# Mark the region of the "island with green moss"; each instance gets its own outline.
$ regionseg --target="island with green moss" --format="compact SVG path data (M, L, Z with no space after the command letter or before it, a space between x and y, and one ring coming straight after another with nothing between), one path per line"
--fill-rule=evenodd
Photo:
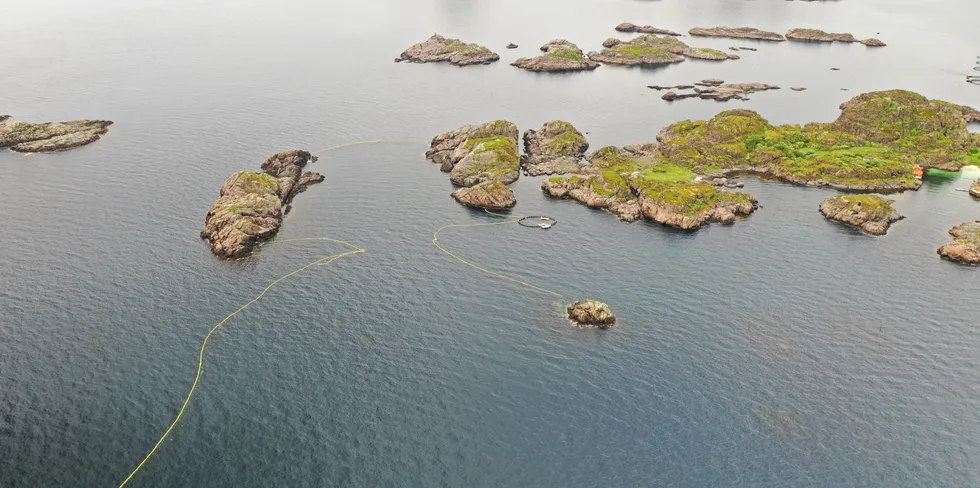
M594 61L609 64L633 66L655 66L680 62L686 57L698 59L719 61L740 58L735 55L712 49L691 47L676 38L668 36L643 35L628 41L620 41L616 39L608 39L602 43L606 47L601 51L588 53L588 58Z
M452 192L451 195L456 201L463 205L492 210L500 210L512 208L516 205L516 198L513 192L509 187L495 180L489 180L470 187L462 187Z
M520 154L517 141L519 134L517 127L512 123L502 119L477 125L466 125L453 130L441 133L434 137L426 154L426 158L440 165L441 170L450 173L450 181L457 186L472 187L488 181L493 181L505 186L519 179L520 172ZM459 197L468 193L458 193L453 197ZM472 193L474 198L479 193Z
M836 42L853 43L858 42L870 47L884 47L885 43L875 38L871 38L863 40L859 40L849 33L829 33L819 29L803 28L796 28L789 31L785 34L786 39L793 41L812 42Z
M735 28L727 27L719 27L707 28L695 27L688 32L691 36L714 37L719 37L762 40L771 41L786 41L782 35L775 32L763 31L759 29L750 27L739 27Z
M680 229L695 230L711 222L733 223L738 216L747 216L757 208L757 202L751 195L739 192L728 192L707 184L694 182L697 175L686 168L662 161L654 144L626 146L622 149L608 146L587 155L590 166L584 174L567 177L555 177L543 181L542 188L546 195L555 198L570 198L592 207L606 209L624 221L631 222L644 217L659 223Z
M457 39L452 39L435 34L427 40L414 45L405 50L395 61L399 62L404 61L415 63L448 62L456 66L466 66L480 64L489 64L499 60L499 55L478 44L466 43Z
M307 164L317 159L308 152L301 150L290 150L273 155L261 165L262 172L243 170L234 174L225 181L216 200L207 214L201 237L209 243L214 254L226 258L238 258L248 256L258 244L275 236L280 228L284 216L289 210L289 205L295 195L305 190L311 185L323 181L323 176L317 173L301 171Z
M539 130L528 129L523 136L525 154L521 156L521 165L526 174L530 176L577 173L582 172L585 165L584 155L589 145L582 133L575 128L570 122L556 120L545 123Z
M532 58L520 58L513 62L512 66L530 71L541 72L558 72L587 71L596 69L600 64L585 57L581 49L575 44L563 39L557 39L549 42L540 48L545 54Z
M948 231L954 240L941 246L936 252L944 259L963 264L974 266L980 265L980 221L974 221L961 224L953 227Z
M743 173L756 174L801 185L830 187L844 190L885 192L918 189L922 182L913 175L913 166L955 171L966 165L980 163L980 144L967 130L963 107L901 90L891 90L860 95L841 105L842 113L835 122L774 126L756 112L745 110L724 111L708 121L682 121L665 128L657 135L659 154L663 160L703 175L714 176Z
M630 33L651 34L666 35L678 37L683 34L666 29L658 28L648 25L641 26L626 22L616 25L615 30L619 32Z
M823 200L819 206L819 211L827 218L851 226L871 235L884 235L892 223L905 218L892 205L895 201L874 195L860 194L838 195Z
M23 122L5 122L10 116L0 116L0 148L9 148L14 151L30 153L63 151L86 145L99 140L106 134L113 122L104 120L78 120L66 122L33 123Z

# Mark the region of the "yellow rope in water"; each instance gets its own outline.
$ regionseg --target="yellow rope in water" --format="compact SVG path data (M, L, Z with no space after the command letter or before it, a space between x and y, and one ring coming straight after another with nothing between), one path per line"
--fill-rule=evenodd
M214 326L204 338L199 351L199 360L195 377L191 387L176 417L150 451L139 464L118 487L123 488L144 466L171 433L184 414L200 380L203 368L204 352L212 335L221 327L233 317L261 299L273 287L290 277L314 266L324 266L338 259L355 254L367 252L365 250L347 242L324 237L317 238L306 238L278 241L282 243L301 241L327 241L342 244L353 250L318 259L275 280L262 290L258 295L226 317Z
M310 154L316 154L346 147L366 144L389 143L426 143L429 141L406 139L401 140L370 140L354 142L336 145L316 151Z
M449 251L441 246L438 241L439 234L444 230L450 228L473 227L513 224L517 223L524 216L511 216L485 211L491 215L508 219L507 221L486 223L470 224L449 224L439 228L434 234L432 242L439 250L453 258L473 268L490 275L496 277L527 287L531 289L558 297L563 297L559 293L539 287L524 281L506 276L502 274L489 270L473 263Z

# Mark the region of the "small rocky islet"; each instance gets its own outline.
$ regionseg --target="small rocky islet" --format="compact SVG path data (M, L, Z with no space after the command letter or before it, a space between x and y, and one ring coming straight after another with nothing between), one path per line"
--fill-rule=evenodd
M892 205L895 201L874 195L859 194L847 195L842 194L823 200L819 206L819 211L827 218L851 226L871 235L885 235L891 224L905 218Z
M696 27L689 30L690 36L711 37L718 37L761 40L770 41L786 41L785 37L779 33L761 30L756 28L748 27L718 27L708 28Z
M597 52L588 52L588 59L608 64L632 66L655 66L681 62L688 58L717 61L733 59L739 59L739 56L712 49L691 47L676 38L668 36L643 35L627 41L610 38L603 42L604 50Z
M104 120L79 120L64 122L32 123L26 122L7 122L10 116L0 114L0 149L7 148L19 152L31 153L63 151L86 145L101 139L108 131L113 122Z
M587 328L598 328L603 329L611 327L616 324L616 318L608 304L594 300L581 300L572 304L567 307L568 318L572 323L578 327Z
M954 240L941 246L937 251L941 258L954 262L972 266L980 265L980 221L964 223L953 227L947 232L952 236Z
M517 180L520 174L520 154L517 141L519 134L517 127L512 123L502 119L478 125L465 125L457 129L441 133L432 139L426 158L439 165L442 171L450 173L450 180L457 186L468 187L491 180L507 185Z
M853 43L857 42L870 47L882 47L886 45L884 42L874 38L859 40L849 33L829 33L819 29L805 28L795 28L786 33L785 38L791 41L814 42L834 42Z
M667 101L673 101L691 98L697 98L722 102L732 100L748 100L747 95L758 92L781 89L778 86L755 82L745 83L726 83L722 80L714 79L709 79L693 85L679 85L674 87L648 86L648 88L659 90L669 89L661 98ZM679 90L694 89L689 93L676 93L674 89Z
M466 66L492 63L499 60L499 56L488 48L477 44L466 43L458 39L448 38L435 34L427 40L414 45L405 50L395 61L417 63L447 62L456 66Z
M310 185L324 181L319 173L301 171L308 164L317 160L309 152L301 150L290 150L273 155L261 165L262 172L243 170L234 174L225 181L216 200L207 214L201 236L209 243L214 254L226 258L241 258L249 255L258 244L275 236L278 232L285 214L289 209L289 205L295 195L306 190Z
M532 58L520 58L510 64L516 67L530 71L541 72L556 72L587 71L596 69L600 64L585 57L581 49L575 44L563 39L557 39L549 42L540 48L545 54Z
M616 25L615 30L619 32L630 33L653 34L673 36L678 37L682 35L682 34L666 29L657 28L649 25L640 26L627 22Z
M565 121L556 120L545 123L539 130L527 129L523 137L525 152L521 157L521 166L527 175L534 176L559 174L580 173L586 170L584 155L589 146L583 134L570 123Z

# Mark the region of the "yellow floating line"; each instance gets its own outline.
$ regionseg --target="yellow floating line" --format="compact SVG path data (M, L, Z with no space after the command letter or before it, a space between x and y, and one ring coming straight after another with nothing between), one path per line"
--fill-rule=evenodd
M441 246L438 241L439 234L444 230L450 228L475 227L500 225L513 224L518 222L522 216L511 216L495 213L485 210L488 214L509 219L507 221L486 223L470 224L451 224L441 227L434 233L432 242L439 250L453 258L475 269L495 277L503 279L526 287L537 291L555 296L560 298L562 295L556 292L536 286L530 283L517 279L489 270L471 262L449 251Z
M305 238L277 241L283 243L301 241L325 241L342 244L353 250L321 258L282 276L271 283L250 301L230 314L214 326L204 338L199 353L199 360L195 377L191 387L176 417L150 451L139 464L118 487L123 488L144 466L171 433L181 419L186 410L199 382L203 369L204 352L212 335L221 327L233 317L261 299L273 287L290 277L314 266L323 266L343 257L366 252L365 250L347 242L324 237L317 238Z
M310 154L317 154L338 149L352 146L369 144L390 143L428 143L428 141L408 139L394 140L371 140L354 142L336 145L319 150Z

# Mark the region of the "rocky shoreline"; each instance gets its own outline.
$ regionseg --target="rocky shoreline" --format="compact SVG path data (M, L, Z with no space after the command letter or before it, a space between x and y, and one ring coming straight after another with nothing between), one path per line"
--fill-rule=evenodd
M516 205L516 198L512 190L504 184L493 180L489 180L470 187L462 187L452 192L451 195L457 202L463 205L492 210L502 210L511 208Z
M819 208L820 212L827 218L859 229L865 233L878 236L886 234L891 224L906 218L893 208L894 201L873 195L838 195L821 201Z
M261 165L262 172L243 170L234 174L225 181L216 200L207 214L201 236L209 243L214 254L224 258L240 258L249 255L258 244L273 237L277 234L290 203L295 195L306 190L309 186L323 181L323 176L317 173L301 171L308 163L315 162L316 158L306 151L294 149L273 155Z
M90 144L102 138L108 131L113 122L104 120L80 120L65 122L35 123L21 122L5 122L11 116L0 116L0 149L7 148L17 152L34 153L63 151Z
M510 65L526 70L538 72L555 72L586 71L593 70L600 66L600 64L585 57L581 49L573 43L563 39L557 39L549 42L540 48L545 54L532 58L519 58Z
M799 28L789 30L785 35L786 39L793 41L812 42L838 42L851 43L858 42L870 47L882 47L887 45L878 39L871 38L863 40L859 40L849 33L830 33L817 29Z
M937 252L942 258L962 264L974 266L980 265L980 221L964 223L953 227L947 232L954 238L954 240L940 247Z
M395 58L395 62L427 63L434 62L447 62L459 67L481 64L489 64L499 60L499 56L485 47L477 44L469 44L457 39L448 38L435 34L427 40L414 45L405 50L399 57Z
M694 83L701 86L683 85L675 87L660 97L667 101L673 101L694 98L719 101L740 100L744 101L748 99L746 95L762 91L775 90L781 89L777 86L754 82L750 83L732 83L726 84L721 80L704 80L700 83ZM673 89L688 89L688 87L694 91L690 93L676 93ZM664 87L650 86L654 89L663 89Z

